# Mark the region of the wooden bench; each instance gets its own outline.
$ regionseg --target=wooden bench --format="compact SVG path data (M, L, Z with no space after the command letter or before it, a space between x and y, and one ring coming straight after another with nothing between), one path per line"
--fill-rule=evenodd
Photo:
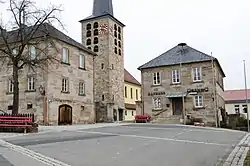
M32 117L28 117L14 116L7 116L3 115L5 116L0 116L0 129L1 127L8 128L22 128L24 129L24 133L27 133L27 129L32 127L33 118Z

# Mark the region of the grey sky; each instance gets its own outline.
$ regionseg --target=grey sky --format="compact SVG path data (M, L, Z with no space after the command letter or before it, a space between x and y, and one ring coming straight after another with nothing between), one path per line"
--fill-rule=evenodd
M167 0L113 0L114 10L114 16L126 25L124 32L125 48L125 68L140 81L140 73L136 68L175 46L181 42L185 42L190 46L203 52L209 54L213 51L213 56L218 58L226 75L224 82L226 89L233 89L244 88L243 59L246 59L247 67L247 72L250 76L250 12L250 4L249 0ZM90 15L92 11L93 0L36 0L37 3L44 6L48 5L50 2L54 4L62 4L64 9L61 16L62 20L66 26L67 34L81 43L80 23L78 21ZM3 9L3 5L1 5L0 10L3 14L5 22L8 17ZM250 78L248 78L248 84L250 88Z

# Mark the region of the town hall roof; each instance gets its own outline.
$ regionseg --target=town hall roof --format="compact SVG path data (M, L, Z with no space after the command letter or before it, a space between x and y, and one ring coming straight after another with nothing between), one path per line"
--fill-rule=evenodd
M159 67L176 65L180 64L180 61L183 64L198 62L204 62L213 60L217 62L222 73L225 77L225 75L219 63L218 59L212 56L208 55L189 46L184 43L181 43L176 46L157 57L146 63L138 68L138 70L142 70L143 69Z

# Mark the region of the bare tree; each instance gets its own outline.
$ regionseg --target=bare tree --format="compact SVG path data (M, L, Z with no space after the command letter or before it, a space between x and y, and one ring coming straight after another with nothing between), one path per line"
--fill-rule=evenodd
M0 24L0 59L1 65L7 66L9 63L12 67L13 85L13 106L12 113L17 115L19 107L19 70L21 70L25 67L28 67L34 69L40 68L44 69L48 64L57 60L56 56L49 54L48 51L52 47L56 49L53 41L53 37L50 36L51 26L54 21L62 25L58 17L59 12L61 12L60 6L56 6L52 5L44 9L38 8L35 3L29 0L7 0L3 2L8 3L9 7L7 11L11 13L12 17L7 24Z

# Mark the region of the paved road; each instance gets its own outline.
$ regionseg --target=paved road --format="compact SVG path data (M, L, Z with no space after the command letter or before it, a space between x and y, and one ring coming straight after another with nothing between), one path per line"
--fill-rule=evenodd
M154 165L159 166L208 166L219 165L228 155L238 143L246 134L245 132L220 130L172 125L135 124L130 125L111 126L98 128L72 128L60 130L52 130L44 131L40 134L35 134L19 137L3 138L4 142L0 140L0 153L4 158L0 160L0 166L11 166L2 164L1 161L5 159L10 161L15 166L43 166L41 165L67 166L150 166Z

